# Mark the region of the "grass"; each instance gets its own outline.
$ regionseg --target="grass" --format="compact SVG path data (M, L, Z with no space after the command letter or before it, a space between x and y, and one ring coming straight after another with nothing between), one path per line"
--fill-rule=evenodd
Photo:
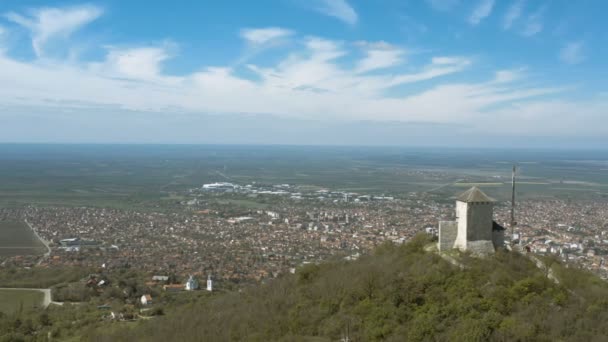
M44 295L42 292L31 290L0 290L0 312L7 314L11 314L17 312L21 309L25 310L41 306L43 301Z
M46 250L43 244L25 222L19 221L0 221L0 256L30 255L36 255L43 254Z

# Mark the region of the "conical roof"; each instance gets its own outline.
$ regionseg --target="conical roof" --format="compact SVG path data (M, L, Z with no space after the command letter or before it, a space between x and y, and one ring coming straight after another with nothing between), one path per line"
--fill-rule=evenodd
M475 186L459 195L457 198L458 201L470 203L481 202L494 202L496 201L492 198L488 196L478 188Z

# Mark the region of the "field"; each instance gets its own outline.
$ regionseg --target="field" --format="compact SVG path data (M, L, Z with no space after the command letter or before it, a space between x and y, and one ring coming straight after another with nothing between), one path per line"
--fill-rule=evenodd
M482 186L489 195L501 200L509 199L511 164L518 164L518 197L526 198L608 199L608 152L600 151L457 149L382 147L266 146L196 145L48 145L0 144L0 207L22 206L32 204L40 206L88 206L143 209L141 210L173 210L187 190L210 182L225 181L243 184L254 182L265 184L295 184L307 189L327 188L372 194L399 195L409 192L427 192L441 198L453 195L472 185ZM237 203L248 207L257 208L257 203Z
M33 290L4 290L0 289L0 312L7 314L10 314L16 312L21 309L25 310L36 307L40 307L42 305L44 294L41 292Z
M7 221L0 221L0 257L14 256L19 255L41 255L46 252L46 248L42 242L35 235L25 222Z

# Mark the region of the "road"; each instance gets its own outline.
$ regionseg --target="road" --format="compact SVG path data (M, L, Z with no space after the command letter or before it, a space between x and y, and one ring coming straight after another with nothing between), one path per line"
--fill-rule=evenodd
M457 179L457 180L441 185L429 190L425 191L425 192L429 193L430 192L436 191L443 188L454 184L464 180L465 179Z
M47 251L39 261L38 264L39 266L42 262L42 261L49 258L51 253L51 250L48 244L48 242L40 237L37 232L27 220L24 220L24 221L32 231L39 240L43 243L47 250Z

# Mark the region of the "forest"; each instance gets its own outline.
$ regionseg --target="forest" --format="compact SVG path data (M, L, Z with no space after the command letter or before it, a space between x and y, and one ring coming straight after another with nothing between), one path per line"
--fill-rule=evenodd
M352 341L605 341L608 337L608 285L592 274L572 266L568 267L551 258L544 259L545 264L550 266L558 282L550 279L548 271L539 269L525 255L500 249L495 256L480 259L461 252L454 255L464 267L455 267L436 253L427 251L431 240L423 234L402 245L386 243L377 247L373 254L364 256L355 261L336 260L299 267L294 274L286 274L265 283L213 294L178 296L147 319L129 322L105 321L97 308L85 305L50 307L44 311L21 310L12 314L0 314L0 341L44 341L49 340L126 341L332 341L347 338Z
M201 341L332 341L344 338L354 341L574 341L605 341L608 337L608 286L598 278L582 270L565 267L553 259L547 259L560 283L550 280L547 272L539 269L522 254L500 250L494 257L480 259L464 254L457 255L465 269L453 266L435 253L424 251L429 242L428 237L421 235L404 245L385 244L377 248L373 254L353 262L341 261L307 265L297 270L296 275L288 275L264 285L206 298L202 301L189 303L168 315L102 336L93 331L86 338L99 341L134 340L164 341L168 340Z

